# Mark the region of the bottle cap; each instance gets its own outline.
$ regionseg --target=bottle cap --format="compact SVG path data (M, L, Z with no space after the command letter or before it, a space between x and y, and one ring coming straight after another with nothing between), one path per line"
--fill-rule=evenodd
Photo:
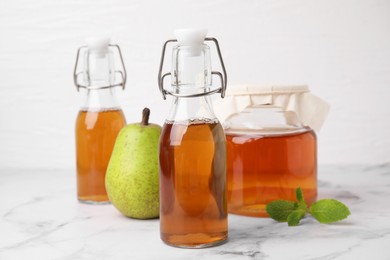
M174 32L176 38L180 46L181 45L198 45L203 44L204 41L207 34L207 29L206 29L184 28L186 29L176 29Z
M178 42L179 46L183 46L181 50L182 55L187 56L200 56L203 49L203 45L205 38L207 34L207 29L201 29L187 28L185 29L178 29L174 31L174 33Z
M86 39L86 42L89 50L94 52L105 53L109 50L108 49L110 42L110 38L106 37L90 37Z

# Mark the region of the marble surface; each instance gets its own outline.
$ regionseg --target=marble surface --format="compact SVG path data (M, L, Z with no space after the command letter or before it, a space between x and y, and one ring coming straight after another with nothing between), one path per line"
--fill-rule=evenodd
M298 227L288 227L286 223L278 223L268 218L254 218L229 215L229 241L221 246L205 249L181 249L170 247L159 241L159 220L135 220L124 217L111 205L96 206L79 204L75 196L75 175L72 170L30 170L0 169L0 259L179 259L285 259L390 259L390 164L373 166L319 166L319 198L329 197L339 199L349 206L352 214L348 219L338 223L326 225L317 223L314 219L305 218Z

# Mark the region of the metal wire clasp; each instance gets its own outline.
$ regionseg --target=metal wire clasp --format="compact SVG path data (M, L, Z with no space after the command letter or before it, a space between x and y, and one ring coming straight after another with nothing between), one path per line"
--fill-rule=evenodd
M177 94L170 91L164 89L164 80L166 76L170 76L171 74L170 72L163 74L162 73L164 62L166 48L168 44L174 42L178 41L175 39L171 39L166 41L163 46L158 76L158 83L159 89L162 94L164 100L166 99L166 95L171 95L177 97L195 97L207 95L217 93L221 93L221 97L224 98L226 90L227 82L227 76L226 71L222 57L218 42L216 38L208 37L204 41L211 41L215 44L218 54L222 69L223 74L218 71L212 71L211 74L216 75L220 78L221 83L221 87L211 90L207 92L187 95L188 94ZM175 83L178 88L178 75L174 75L176 78Z
M120 59L122 68L122 70L115 70L114 73L120 74L121 78L121 81L117 83L110 85L95 87L90 87L79 83L79 75L81 75L86 72L80 71L78 71L78 67L80 52L84 49L89 47L87 46L82 46L78 49L76 59L73 76L75 86L76 86L78 92L80 88L91 89L103 89L121 86L124 91L127 79L127 75L125 66L122 54L119 45L114 44L110 44L107 46L114 48L116 48L119 54Z

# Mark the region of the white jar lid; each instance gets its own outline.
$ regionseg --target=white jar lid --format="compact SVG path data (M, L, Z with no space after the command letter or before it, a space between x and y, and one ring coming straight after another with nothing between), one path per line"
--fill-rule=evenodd
M310 93L308 86L304 85L232 85L227 87L226 96L224 99L219 99L214 101L214 110L219 120L223 123L231 116L241 112L250 106L265 105L267 104L279 107L284 111L292 111L296 113L300 121L304 126L308 126L318 132L322 126L329 111L330 107L328 103L316 96Z

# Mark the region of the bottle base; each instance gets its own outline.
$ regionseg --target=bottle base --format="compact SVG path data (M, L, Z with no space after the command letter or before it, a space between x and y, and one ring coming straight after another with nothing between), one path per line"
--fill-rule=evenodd
M190 234L182 235L175 235L161 234L161 238L164 243L170 246L179 248L192 249L198 249L212 247L220 245L226 243L228 239L227 231L223 233L219 233L216 235L207 235L203 233Z
M104 205L111 204L111 203L107 196L88 196L86 197L78 197L78 199L79 203L93 205Z

